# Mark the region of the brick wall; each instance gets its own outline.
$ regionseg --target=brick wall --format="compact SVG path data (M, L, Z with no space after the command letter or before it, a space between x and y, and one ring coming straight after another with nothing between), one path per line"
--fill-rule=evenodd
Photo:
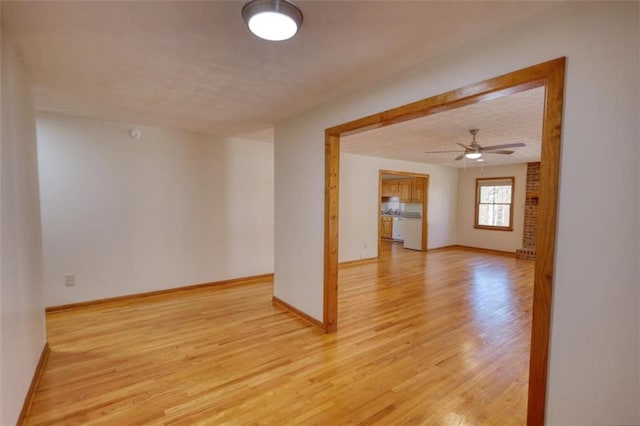
M540 162L527 163L526 199L525 204L523 242L523 248L516 251L517 256L521 258L535 259L536 234L538 213L538 198L540 179Z
M540 178L540 162L528 163L527 168L527 175L526 190L527 196L525 204L524 232L523 241L523 248L535 248L536 244L536 232L538 213L538 200L537 195L539 190Z

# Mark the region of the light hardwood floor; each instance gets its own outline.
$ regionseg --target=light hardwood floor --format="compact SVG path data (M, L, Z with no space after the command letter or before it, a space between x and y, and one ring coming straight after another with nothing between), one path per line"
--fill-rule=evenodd
M330 336L271 303L272 281L195 290L47 315L48 339L52 351L26 423L30 424L189 424L248 423L337 425L358 423L460 425L521 425L525 423L533 274L534 263L502 256L457 250L448 250L423 254L387 244L379 262L340 268L339 331Z

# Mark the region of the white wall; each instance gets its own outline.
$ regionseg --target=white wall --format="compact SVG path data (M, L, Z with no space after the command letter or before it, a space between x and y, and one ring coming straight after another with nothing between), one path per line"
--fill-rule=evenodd
M38 186L35 122L30 81L24 69L7 40L2 39L2 83L2 125L0 151L0 201L0 232L1 268L0 280L1 332L0 375L1 379L0 424L5 425L15 424L19 414L45 342L44 306L42 300L41 269L41 243Z
M279 123L275 130L276 194L275 295L319 320L322 316L323 234L324 129L351 120L561 56L568 56L565 96L559 210L548 388L547 421L551 424L639 424L638 279L638 120L638 2L576 2L559 5L510 29L473 41L462 47L388 79Z
M40 115L37 120L42 215L45 304L49 306L98 299L273 272L273 144L239 140L221 140L191 133L141 127L142 139L132 139L128 133L132 126L57 115ZM66 274L76 274L76 287L64 287Z
M524 213L526 190L526 182L527 164L517 164L516 165L489 167L477 167L462 169L458 169L458 207L457 230L457 244L466 246L513 252L517 249L522 247L524 224ZM477 178L504 177L511 177L515 177L514 203L512 212L513 216L513 231L499 231L474 228L475 216L475 195Z
M456 198L458 174L456 169L447 167L343 153L341 153L340 169L339 262L377 256L377 247L379 212L379 170L390 170L430 174L428 197L428 248L434 248L456 244Z

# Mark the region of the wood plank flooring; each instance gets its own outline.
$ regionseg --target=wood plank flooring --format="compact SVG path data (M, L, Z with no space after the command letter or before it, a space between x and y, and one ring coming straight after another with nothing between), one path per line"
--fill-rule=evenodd
M516 425L525 424L533 275L533 263L497 255L451 250L423 254L387 244L379 262L343 267L339 273L339 331L330 336L271 303L272 281L195 290L47 315L48 339L52 351L26 424L226 424L325 425L355 424Z

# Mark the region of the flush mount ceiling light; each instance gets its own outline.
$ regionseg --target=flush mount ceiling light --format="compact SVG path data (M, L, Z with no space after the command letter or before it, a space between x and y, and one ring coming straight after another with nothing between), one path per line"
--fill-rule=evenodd
M302 12L292 3L286 0L253 0L243 6L242 12L242 16L250 31L257 36L263 39L273 41L279 41L286 40L294 36L297 32L302 23L303 17Z

